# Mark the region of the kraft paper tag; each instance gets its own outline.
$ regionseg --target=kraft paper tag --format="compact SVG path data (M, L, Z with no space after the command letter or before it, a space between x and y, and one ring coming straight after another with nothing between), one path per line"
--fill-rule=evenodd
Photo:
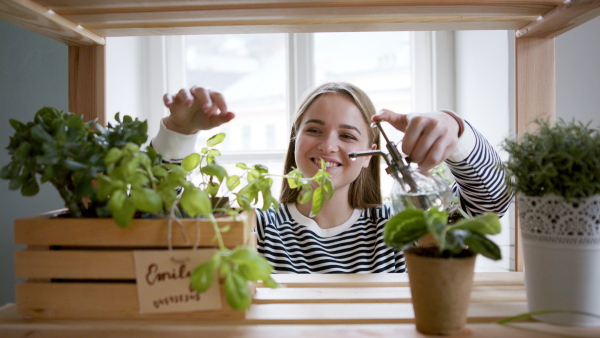
M214 280L209 290L200 294L190 287L190 274L198 265L211 259L216 250L210 249L200 249L198 250L166 250L156 251L138 250L134 251L135 268L140 311L141 314L161 313L184 312L203 310L217 310L222 308L218 278Z

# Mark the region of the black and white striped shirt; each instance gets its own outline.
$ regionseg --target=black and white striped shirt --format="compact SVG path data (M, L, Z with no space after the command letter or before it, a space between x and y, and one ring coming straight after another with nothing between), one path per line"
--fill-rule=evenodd
M371 209L355 210L351 217L343 224L331 229L321 229L313 220L302 215L297 209L295 205L282 203L277 212L272 208L265 211L257 210L257 231L258 235L257 250L273 265L275 273L367 273L404 272L405 268L402 254L386 246L383 240L383 229L390 216L390 210L388 206L381 206Z

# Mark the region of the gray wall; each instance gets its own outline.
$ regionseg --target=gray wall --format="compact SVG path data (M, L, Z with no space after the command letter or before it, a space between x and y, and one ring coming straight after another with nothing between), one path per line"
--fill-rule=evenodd
M600 128L600 16L556 38L556 95L557 117L569 121L574 118L585 123L592 121L592 126Z
M61 44L16 26L0 19L0 149L0 165L4 166L10 160L4 149L8 143L8 137L13 132L8 123L9 118L29 121L38 109L46 105L67 109L68 84L67 71L67 47ZM600 115L597 110L600 105L600 61L600 18L597 18L557 38L556 44L557 78L557 108L559 116L566 119L576 118L583 121L593 120L595 125L600 125ZM12 223L14 219L62 207L58 195L49 187L43 187L39 195L33 198L23 198L18 192L8 191L8 182L0 180L0 214L2 218L0 229L0 305L14 301L13 251L17 248L12 243L13 234Z
M67 46L2 20L0 20L0 166L6 165L10 159L5 149L9 143L9 137L14 131L8 122L10 118L29 122L37 110L44 106L53 106L66 111L68 105ZM58 194L49 186L43 186L38 196L32 197L22 197L19 191L9 191L8 181L0 180L0 305L14 301L14 272L13 253L17 247L13 243L13 235L12 224L15 219L63 207Z

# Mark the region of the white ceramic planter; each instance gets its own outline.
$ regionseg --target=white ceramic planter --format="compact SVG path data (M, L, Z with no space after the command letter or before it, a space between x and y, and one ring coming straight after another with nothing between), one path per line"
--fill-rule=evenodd
M523 242L525 280L529 311L538 311L553 310L565 312L535 316L536 319L559 325L580 326L600 326L600 195L570 203L555 194L542 197L532 197L522 195L518 197L521 232ZM575 311L594 314L595 316L571 313Z

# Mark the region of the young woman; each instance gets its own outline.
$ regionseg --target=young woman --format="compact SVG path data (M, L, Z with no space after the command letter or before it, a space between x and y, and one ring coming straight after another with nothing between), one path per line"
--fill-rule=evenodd
M405 272L403 254L387 247L383 242L383 228L390 216L390 207L382 204L379 174L379 158L361 157L354 161L349 158L349 152L379 149L379 132L369 124L382 119L404 133L402 150L425 171L444 161L448 163L457 181L452 191L460 197L461 205L470 215L490 211L502 214L508 208L510 197L503 183L504 177L498 166L499 158L487 141L467 123L450 111L432 113L402 115L384 109L377 116L372 102L362 90L348 83L329 83L317 87L305 97L296 115L291 134L284 170L288 172L297 166L307 176L314 175L324 159L335 190L333 198L327 201L319 214L310 219L310 204L295 204L297 191L290 189L284 180L280 199L281 205L278 211L271 209L264 211L257 210L258 251L270 262L277 273L360 273ZM200 130L207 130L232 120L235 114L229 112L222 94L195 87L189 90L182 90L175 95L165 95L164 100L171 114L162 121L160 131L151 144L167 161L176 162L194 151L195 138Z

